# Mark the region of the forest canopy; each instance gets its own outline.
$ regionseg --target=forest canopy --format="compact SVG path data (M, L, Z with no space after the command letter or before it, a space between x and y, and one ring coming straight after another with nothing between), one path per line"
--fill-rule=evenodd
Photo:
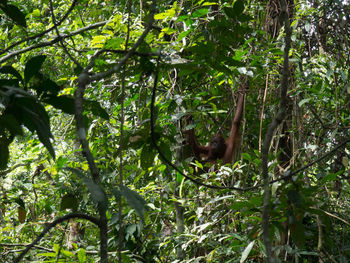
M69 1L41 0L1 0L0 5L0 262L314 262L347 262L350 258L350 211L348 193L350 189L350 67L350 1L319 0L221 1L192 0L188 1L73 0Z

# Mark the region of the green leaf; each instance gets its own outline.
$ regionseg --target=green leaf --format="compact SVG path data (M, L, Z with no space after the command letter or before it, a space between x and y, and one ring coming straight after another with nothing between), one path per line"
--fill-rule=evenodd
M26 27L26 23L25 16L16 6L9 4L4 4L6 5L1 5L0 7L8 17L9 17L17 24L21 26Z
M86 177L82 170L76 168L68 167L64 168L64 169L77 175L81 178L88 189L94 202L98 204L101 208L106 209L107 209L108 205L108 200L106 194L102 188L91 180L90 178Z
M216 2L205 2L201 5L203 6L207 6L218 5L218 3Z
M75 257L74 253L71 252L62 248L60 248L60 252L63 256L67 258L71 258Z
M3 131L3 129L7 129L10 133L10 134L14 136L19 135L23 135L23 131L22 127L13 114L8 113L4 112L2 116L0 116L0 133L4 132Z
M9 147L7 140L1 139L0 140L0 170L6 169L9 158L9 152L8 145Z
M246 248L244 250L241 257L240 262L241 263L245 261L250 253L255 243L255 239L254 241L250 242Z
M45 61L46 57L45 55L38 55L40 56L31 57L33 58L29 59L25 66L24 75L25 82L28 83L33 76L37 73L38 73L41 68L44 61Z
M36 90L39 95L44 94L50 93L51 94L57 95L61 89L62 88L53 81L49 79L45 79L42 81L38 83L40 84L30 87L35 90Z
M121 198L122 195L120 191L118 191L120 190L115 188L113 189L112 190L112 191L115 197L117 202L119 202Z
M106 210L108 206L108 200L106 194L102 188L91 180L90 178L83 176L83 181L86 185L89 191L94 202L98 204L102 209Z
M51 143L50 138L53 137L50 130L49 118L47 113L44 107L33 97L25 96L27 97L21 97L16 99L16 107L13 111L17 111L20 109L22 111L17 113L17 118L22 120L23 124L32 132L36 131L38 135L39 139L47 149L53 158L55 159L55 152Z
M333 181L337 179L337 173L329 173L323 177L322 180L322 184L328 181ZM342 172L341 170L340 172Z
M58 169L62 169L64 166L68 161L69 160L68 157L61 156L60 155L56 161L57 170Z
M223 10L226 15L231 18L235 18L236 16L235 10L231 7L224 7Z
M289 190L287 193L288 200L297 207L301 207L302 203L302 200L300 195L297 191L293 190Z
M234 3L233 8L234 10L236 15L238 16L242 14L244 10L244 1L242 0L238 0Z
M298 247L299 248L303 248L305 240L305 229L301 219L294 224L291 224L290 228L291 236L293 240Z
M183 31L178 35L177 40L179 42L189 34L193 31L191 28L186 31Z
M47 252L43 253L38 253L38 256L51 258L55 258L57 255L57 253L51 252Z
M181 184L184 180L185 179L183 175L182 175L178 172L176 172L176 180L178 184Z
M63 196L61 201L60 208L61 211L67 209L72 209L73 212L76 212L78 207L78 200L75 196L71 194L66 194L68 195Z
M88 100L84 100L83 105L84 106L86 110L90 111L96 116L98 116L106 120L110 119L109 118L109 116L105 109L101 107L100 103L96 101Z
M10 87L12 86L17 87L19 86L19 82L18 79L0 79L0 87L3 86L10 86Z
M248 161L251 161L252 159L251 155L250 155L247 153L242 153L243 160L244 159Z
M143 197L136 192L132 190L125 186L120 186L120 189L122 194L126 199L128 203L131 207L135 209L136 213L143 219L144 219L144 213L147 207L146 206L147 203Z
M18 198L16 198L15 200L15 204L16 202L21 208L25 208L25 204L23 200L24 199Z
M82 180L85 176L82 170L76 168L70 167L66 167L62 170L65 170L75 174L81 178Z
M149 144L145 144L143 148L142 149L140 159L141 157L141 166L143 170L147 170L149 167L153 166L155 155L155 153L153 149Z
M126 232L127 234L131 236L134 234L137 228L137 225L136 224L132 224L128 226L127 225Z
M167 144L163 142L159 145L159 147L161 151L165 156L168 161L171 161L172 159L172 155L169 144ZM161 156L159 157L163 160L162 161L166 163Z
M119 219L119 214L117 213L113 213L111 217L109 223L111 224L109 225L114 225L118 223ZM114 188L112 191L115 190Z
M59 109L68 114L74 114L75 112L74 99L73 97L64 95L60 96L51 95L47 95L43 98L43 102L44 102L51 105L56 108ZM90 111L96 116L98 116L107 120L109 119L109 116L105 109L102 108L98 102L90 100L84 100L83 105L85 110Z
M192 17L197 18L202 17L208 14L209 13L209 9L205 8L206 9L200 9L193 12Z
M0 73L13 75L15 77L20 80L22 80L22 76L20 74L16 69L11 66L4 66L0 68Z
M307 99L302 99L298 104L299 107L301 107L306 103L307 103L312 99L310 98L305 98Z
M44 145L50 153L53 158L55 158L55 153L50 140L52 136L50 129L49 117L45 109L37 100L37 99L25 91L21 89L13 87L3 87L8 90L7 93L11 95L12 99L11 105L6 109L6 114L12 114L15 118L19 124L24 124L29 130L38 134L39 139Z
M86 253L85 249L81 248L80 247L77 251L77 255L78 257L79 263L86 263L87 261Z
M74 114L75 110L74 105L74 99L73 97L64 95L60 96L51 95L47 95L41 100L44 102L51 105L57 109L59 109L68 114Z

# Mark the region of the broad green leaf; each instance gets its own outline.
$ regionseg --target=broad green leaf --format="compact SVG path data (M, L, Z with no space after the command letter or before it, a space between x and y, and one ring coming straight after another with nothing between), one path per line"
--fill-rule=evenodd
M236 15L238 16L243 13L244 9L244 1L242 0L236 0L236 1L233 6L234 10Z
M120 190L116 188L113 188L112 191L115 197L117 202L119 202L119 201L121 198L122 194Z
M20 74L16 69L11 66L4 66L0 68L0 73L13 75L15 77L20 80L22 80L22 76Z
M108 200L106 194L102 188L91 180L90 178L84 176L83 179L83 181L86 185L89 191L94 202L98 204L102 208L106 210L108 206Z
M197 128L196 127L196 124L195 123L191 123L185 127L186 132L187 131L193 129Z
M166 13L158 13L160 14L156 14L154 17L155 20L162 20L168 17L168 14Z
M288 200L297 207L301 207L302 205L302 199L300 195L297 191L293 190L289 190L287 193Z
M76 168L70 167L65 167L64 170L66 170L70 172L75 174L81 178L81 179L85 177L85 176L82 170Z
M56 108L59 109L68 114L74 114L75 111L74 106L74 99L73 97L64 95L60 96L50 95L48 95L43 98L43 102L44 102L51 105Z
M3 139L0 139L0 170L6 169L9 158L9 151L8 146L9 146L7 141Z
M177 38L178 43L179 42L189 34L192 32L192 29L188 29L187 31L184 31L179 34Z
M68 114L74 114L75 112L74 99L73 97L64 95L60 96L51 95L47 95L43 98L43 102L47 103L58 109L59 109ZM109 116L105 109L102 108L98 102L90 100L84 100L83 104L84 110L91 111L92 115L98 116L107 120L109 119Z
M144 217L144 213L147 208L146 205L147 203L143 197L136 192L132 190L125 186L121 186L120 189L122 194L126 199L129 205L133 208L134 208L138 215L143 219Z
M136 224L132 224L128 226L127 226L126 230L127 234L129 234L131 236L134 234L137 228L137 225Z
M305 240L305 229L301 219L300 219L295 223L290 225L290 228L291 236L293 240L298 247L299 248L303 248Z
M312 99L310 98L305 98L307 99L302 99L298 104L299 107L301 107L306 103L307 103Z
M98 116L106 120L110 119L109 118L109 116L105 109L101 107L100 103L96 101L88 100L84 100L83 105L86 110L90 111L96 116Z
M114 225L118 223L119 219L119 214L117 213L113 213L111 217L109 223L111 224L109 225Z
M102 35L97 35L99 36L94 36L91 42L90 47L93 48L101 48L105 45L104 44L109 37Z
M68 161L69 160L68 157L60 156L56 161L57 170L58 169L60 169L64 167L64 166Z
M5 5L0 5L0 7L6 15L12 19L15 23L21 26L26 27L26 23L25 16L16 6L9 4L3 4Z
M17 99L16 104L21 111L20 113L23 123L27 128L33 132L36 131L40 140L50 153L55 160L55 152L51 143L50 138L53 137L50 130L49 118L46 112L44 107L37 101L31 97L22 97Z
M173 8L167 10L163 13L156 14L154 17L155 20L162 20L166 19L168 20L174 17L176 13L176 3L175 1Z
M184 176L182 175L178 172L176 172L176 179L178 184L181 184L184 179Z
M224 7L223 10L226 15L231 18L235 18L236 17L236 13L234 9L231 7Z
M14 115L10 113L3 113L2 117L1 115L0 118L0 133L3 132L4 129L8 130L13 136L19 135L23 135L23 130L20 124Z
M37 91L38 93L38 95L50 93L51 94L57 95L61 89L62 88L53 81L49 79L44 79L44 80L39 82L38 84L31 87L33 89Z
M107 209L108 205L108 200L106 194L102 188L91 180L90 178L86 177L83 171L79 169L70 167L67 167L63 169L71 172L79 176L87 187L89 191L94 202L100 205L102 209Z
M209 13L209 9L205 8L206 9L200 9L193 12L192 17L197 18L202 17L208 14Z
M240 260L240 263L244 262L247 258L251 251L255 243L255 239L254 241L250 242L243 252Z
M85 249L81 248L80 247L77 251L77 255L79 262L80 263L86 263L87 261L86 253Z
M322 178L322 183L324 183L328 181L333 181L337 179L337 173L329 173ZM342 172L341 170L340 172Z
M141 160L141 166L143 170L148 170L148 168L152 167L154 162L155 154L155 152L151 146L147 144L146 143L142 149L140 158Z
M106 48L109 49L120 49L125 42L126 41L122 38L118 37L114 37L110 39L106 42Z
M63 196L61 201L60 208L61 211L67 209L72 209L73 212L76 212L78 208L78 200L75 196L71 194L66 194L68 195Z
M170 161L172 160L172 155L169 144L167 144L163 142L159 145L159 147L161 151L164 155L167 160ZM166 163L163 159L163 157L161 156L159 156L162 161Z
M247 153L242 153L243 160L244 159L248 161L251 161L252 159L251 155L250 155Z
M45 55L38 55L40 56L31 57L33 58L29 59L25 66L24 75L25 82L28 83L33 76L37 73L38 73L41 68L44 61L45 61L46 57Z

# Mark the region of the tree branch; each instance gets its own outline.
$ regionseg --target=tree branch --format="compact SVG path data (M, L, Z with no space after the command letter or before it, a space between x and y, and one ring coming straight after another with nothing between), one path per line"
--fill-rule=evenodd
M98 226L100 225L100 221L96 218L92 216L86 214L80 213L71 213L56 219L52 222L48 224L35 240L26 247L20 254L17 258L15 258L13 262L16 263L20 262L28 251L38 243L50 230L52 228L61 223L70 219L76 218L85 219L93 223Z
M102 21L79 29L68 34L62 35L60 37L56 37L50 41L44 42L37 44L32 45L20 50L15 51L1 58L0 59L0 64L13 57L26 52L43 47L50 46L60 41L60 39L63 39L71 37L82 33L83 32L100 27L105 25L108 21Z
M146 27L144 31L137 41L129 51L125 55L119 62L119 63L108 70L107 71L98 73L90 77L90 79L96 81L110 76L115 73L119 71L120 69L126 62L134 53L136 50L142 43L151 29L152 29L152 25L154 20L154 15L156 11L156 2L157 1L153 0L152 8L150 12L150 17L147 23Z
M72 61L81 69L82 69L82 66L80 64L69 52L63 41L63 40L60 35L59 28L58 30L58 25L56 23L56 19L54 13L53 5L52 0L50 0L50 10L52 19L56 33L57 36L61 45L65 52Z
M287 8L285 0L280 0L281 9L281 18L284 22L286 35L285 38L284 59L282 80L280 88L280 98L279 109L275 117L269 126L265 137L262 149L262 175L264 183L264 193L263 206L262 219L263 237L267 255L267 259L269 263L275 262L275 260L272 251L270 238L269 233L269 213L270 191L270 187L268 167L268 156L270 145L272 140L273 134L278 125L282 122L286 114L287 102L288 79L289 77L289 52L291 44L291 31L289 21L289 17L287 12Z
M50 32L55 28L55 25L50 28L42 32L32 36L18 41L13 44L0 52L0 55L10 50L16 46L22 43L41 37ZM77 0L73 0L73 1L70 7L67 12L60 21L57 22L56 26L58 26L62 24L63 22L69 15L73 10L77 2Z

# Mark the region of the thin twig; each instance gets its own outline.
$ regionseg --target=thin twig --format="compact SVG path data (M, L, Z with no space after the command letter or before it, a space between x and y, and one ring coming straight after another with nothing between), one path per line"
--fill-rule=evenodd
M124 132L124 128L125 118L124 111L125 89L126 67L126 62L123 67L122 76L122 80L121 101L120 124L120 129L119 152L119 157L120 161L119 166L119 184L121 188L123 185L123 148ZM118 260L122 263L122 259L123 233L122 224L123 226L122 217L122 200L123 199L119 198L119 228L118 255ZM127 49L129 44L130 32L130 22L131 24L130 13L131 4L130 0L127 4L128 6L127 29L127 31L125 43L125 52Z
M58 30L58 25L56 23L56 19L54 13L53 5L52 0L50 0L50 10L52 19L57 36L62 47L70 59L81 69L82 69L82 66L80 64L69 52L63 41L63 40L60 35L59 28Z
M56 37L53 39L49 41L36 44L29 46L20 50L15 51L1 58L0 59L0 64L11 58L20 54L25 53L32 50L37 49L48 46L51 46L56 43L60 41L60 39L63 39L71 37L82 33L89 30L95 29L99 27L103 26L108 22L106 21L102 21L79 29L68 34L61 35L60 37Z
M263 123L264 111L266 99L268 87L269 75L270 74L267 74L266 79L266 83L264 93L262 106L260 118L260 122L259 137L259 152L261 152L262 138L262 127Z
M129 51L125 55L119 62L119 63L108 70L107 71L98 73L90 77L92 81L93 80L96 81L106 78L119 71L121 67L125 64L129 57L133 55L136 50L142 43L152 28L152 25L154 21L154 15L156 11L156 2L157 1L153 0L152 7L146 27L144 31L137 41Z
M3 50L1 50L0 55L5 53L18 45L22 44L22 43L30 41L43 36L50 32L57 26L61 25L63 22L69 15L73 10L77 2L77 0L73 0L73 1L70 7L67 12L62 18L62 19L55 24L55 25L48 29L42 32L24 39L18 41L14 43L5 49Z

